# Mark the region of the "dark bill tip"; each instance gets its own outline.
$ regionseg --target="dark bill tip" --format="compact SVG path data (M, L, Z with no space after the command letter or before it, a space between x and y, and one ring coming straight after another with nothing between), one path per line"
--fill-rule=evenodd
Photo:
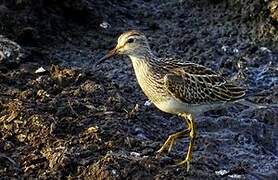
M117 54L117 50L118 49L114 48L111 50L104 56L98 61L97 61L96 65L98 65L104 62L104 61Z

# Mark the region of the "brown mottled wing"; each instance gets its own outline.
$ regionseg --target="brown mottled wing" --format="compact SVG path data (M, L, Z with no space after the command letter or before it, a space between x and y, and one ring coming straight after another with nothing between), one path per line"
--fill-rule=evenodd
M165 75L164 81L166 88L170 94L184 102L192 104L213 103L229 101L237 100L245 95L244 89L235 85L230 82L226 81L224 78L213 71L203 66L191 63L181 65L177 68L173 69L171 73Z

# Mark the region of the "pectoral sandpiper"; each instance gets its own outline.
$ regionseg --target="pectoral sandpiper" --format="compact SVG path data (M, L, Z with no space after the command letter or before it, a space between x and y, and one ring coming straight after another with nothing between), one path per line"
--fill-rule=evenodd
M196 136L196 127L194 121L194 117L206 111L211 110L242 98L245 94L244 88L239 87L228 81L223 77L210 69L201 65L187 62L181 62L171 58L159 58L154 55L151 50L147 38L141 32L133 30L124 33L119 37L116 47L108 52L109 53L98 61L97 65L112 56L118 54L123 54L129 56L132 62L138 83L146 95L157 108L165 112L178 115L184 118L188 128L185 130L170 135L161 148L156 152L161 153L166 150L170 152L175 140L189 134L190 139L188 151L184 160L179 163L180 165L185 164L188 172L192 156L193 146Z

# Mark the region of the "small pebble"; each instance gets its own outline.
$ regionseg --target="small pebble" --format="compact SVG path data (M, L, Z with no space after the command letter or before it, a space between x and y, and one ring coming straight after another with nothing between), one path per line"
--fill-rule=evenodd
M39 68L35 71L36 74L41 73L43 73L47 71L42 67L41 67Z
M101 27L104 29L107 29L111 27L111 26L107 21L106 23L105 21L101 23L100 26Z
M228 171L226 170L218 170L220 171L215 171L216 176L217 175L222 176L228 173Z
M261 51L271 53L271 50L267 49L269 48L264 47L260 47L260 49Z
M145 102L144 105L145 106L149 106L153 103L149 100Z
M221 48L225 53L228 49L228 46L223 45Z
M130 155L136 157L140 157L141 156L140 153L135 152L131 152Z

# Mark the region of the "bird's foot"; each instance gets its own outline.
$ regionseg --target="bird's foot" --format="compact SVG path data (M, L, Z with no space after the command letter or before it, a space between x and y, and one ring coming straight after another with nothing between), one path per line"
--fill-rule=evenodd
M186 159L182 161L175 165L178 166L185 166L187 171L188 172L189 172L191 159L187 158Z

